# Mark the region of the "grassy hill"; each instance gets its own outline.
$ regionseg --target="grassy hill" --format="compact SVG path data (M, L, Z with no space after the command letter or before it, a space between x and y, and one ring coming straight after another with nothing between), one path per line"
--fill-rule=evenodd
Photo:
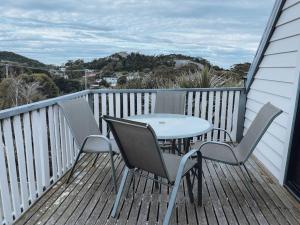
M35 67L46 67L46 65L45 64L40 62L37 60L31 59L21 55L17 54L13 52L4 51L0 51L0 62L3 61L17 62L18 63L25 64L26 66Z

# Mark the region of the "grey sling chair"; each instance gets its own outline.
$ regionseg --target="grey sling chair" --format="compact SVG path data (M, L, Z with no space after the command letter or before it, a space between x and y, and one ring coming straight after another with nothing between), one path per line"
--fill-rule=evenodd
M154 113L160 113L179 114L184 114L185 112L185 106L186 92L184 91L158 91L156 95Z
M185 114L186 100L186 92L184 91L158 91L156 95L154 113L158 113L177 114ZM180 151L177 147L176 144L176 140L172 140L172 142L169 142L161 144L161 147L164 149L170 148L175 149L180 153Z
M115 192L117 191L116 178L113 157L115 153L119 153L117 147L114 141L109 140L106 136L102 135L87 101L83 99L77 99L73 100L63 101L58 103L61 108L64 115L77 145L80 149L70 173L67 182L68 183L74 171L77 161L78 163L79 158L82 153L109 153L111 162L112 172L112 176L114 184L114 188ZM98 156L97 156L94 162L94 165L96 161Z
M245 135L237 146L234 144L230 135L226 130L221 129L217 128L216 130L220 130L225 132L229 136L230 142L229 144L221 142L213 141L203 142L199 141L194 144L192 148L200 149L203 158L206 159L223 163L231 165L238 166L243 173L241 166L243 166L251 182L253 182L249 172L246 167L245 164L264 134L266 132L270 125L277 116L282 113L282 110L276 107L270 103L266 103L260 110L250 126L247 131Z
M130 172L132 176L134 186L134 174L139 174L162 184L167 185L173 188L169 201L167 212L165 216L163 224L168 225L175 202L178 189L182 178L190 172L190 170L196 167L197 171L202 169L201 164L201 154L199 150L192 150L184 155L182 157L174 154L162 153L160 148L154 131L151 126L147 124L108 116L103 116L104 120L106 120L109 126L119 148L121 154L125 163L125 167L123 175L115 201L111 216L116 218L119 203L123 192L127 177ZM162 181L146 175L142 175L139 171L146 171L158 177L165 178L167 182ZM202 183L201 176L198 180L198 203L200 203ZM197 160L191 159L191 156L197 154ZM194 201L192 192L191 191L190 202ZM198 174L202 175L201 171L198 171Z

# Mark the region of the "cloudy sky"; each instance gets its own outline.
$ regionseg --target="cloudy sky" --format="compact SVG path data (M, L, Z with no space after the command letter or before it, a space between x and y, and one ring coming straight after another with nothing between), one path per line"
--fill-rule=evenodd
M0 50L12 51L41 61L45 63L61 64L69 59L83 58L88 60L109 55L115 52L125 51L129 52L133 51L152 55L174 53L180 53L193 56L203 57L218 65L226 67L238 62L252 61L254 55L275 0L125 0L51 0L47 1L39 0L1 0L0 11Z

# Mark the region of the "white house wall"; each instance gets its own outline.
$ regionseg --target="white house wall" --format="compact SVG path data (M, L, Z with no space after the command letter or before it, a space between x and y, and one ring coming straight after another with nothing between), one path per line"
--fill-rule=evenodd
M283 182L284 173L287 155L288 146L295 103L298 80L300 59L299 55L300 39L300 0L288 0L285 4L267 48L258 70L254 77L254 80L250 88L247 98L246 110L244 128L245 133L259 110L265 103L270 102L284 111L278 118L277 117L260 142L254 152L254 154L280 182Z

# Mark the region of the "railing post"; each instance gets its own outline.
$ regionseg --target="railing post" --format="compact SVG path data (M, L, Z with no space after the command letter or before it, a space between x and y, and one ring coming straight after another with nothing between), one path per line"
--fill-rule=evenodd
M241 140L243 136L244 123L245 119L246 103L246 99L247 97L245 89L243 90L241 90L240 95L239 102L238 115L237 122L237 126L236 141L239 143Z

